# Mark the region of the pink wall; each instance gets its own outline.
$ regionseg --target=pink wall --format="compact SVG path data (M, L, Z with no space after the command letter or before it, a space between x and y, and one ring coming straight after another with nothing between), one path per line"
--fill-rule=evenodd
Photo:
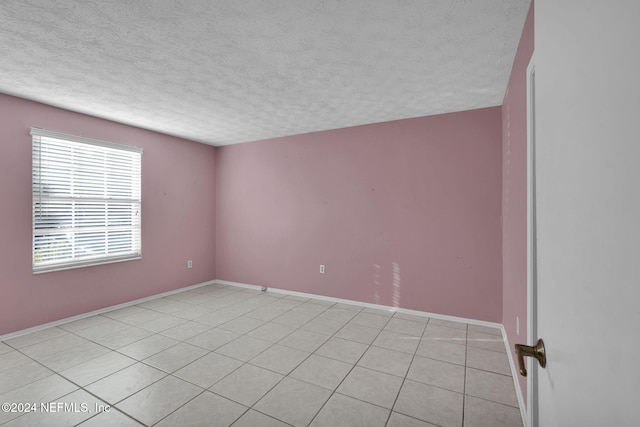
M210 280L215 279L215 202L214 189L215 167L215 149L208 146L60 109L6 95L0 95L0 335L154 294ZM144 148L142 186L142 259L106 265L33 275L31 271L31 142L29 131L31 126L137 146ZM193 269L186 269L186 259L193 259Z
M527 126L526 71L534 49L534 7L532 2L524 27L502 108L503 145L502 149L503 197L502 209L503 215L503 298L502 319L510 344L531 342L526 336L527 326ZM519 376L520 386L526 398L526 378ZM516 316L520 321L520 335L516 335Z
M497 322L502 320L501 210L501 109L496 107L485 109L327 131L218 148L216 160L216 259L218 279L273 287L328 296ZM319 274L319 264L326 264L326 275Z

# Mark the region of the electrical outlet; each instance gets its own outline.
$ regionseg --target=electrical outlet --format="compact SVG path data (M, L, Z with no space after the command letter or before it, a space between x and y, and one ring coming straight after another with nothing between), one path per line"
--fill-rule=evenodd
M325 265L320 265L320 269L319 270L321 274L324 274L325 272Z
M188 260L187 262L187 266L190 270L192 267L192 260Z

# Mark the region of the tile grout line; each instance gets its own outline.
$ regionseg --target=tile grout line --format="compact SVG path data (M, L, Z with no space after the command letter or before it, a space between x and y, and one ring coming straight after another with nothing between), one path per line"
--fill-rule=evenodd
M251 409L264 415L268 416L284 423L290 425L290 424L286 422L271 415L265 413L255 408L255 405L261 401L264 397L278 385L286 378L289 378L289 374L299 366L307 360L323 345L337 333L347 324L343 325L343 326L331 335L328 335L329 337L327 340L312 352L311 351L309 355L287 374L282 377L277 383L262 395L250 408ZM336 305L336 303L326 306L327 308L311 319L298 327L294 332L301 329L302 327L318 317L322 314L326 313L328 310ZM298 381L318 387L318 386L296 378L291 378ZM310 424L317 415L317 412L309 423ZM318 412L324 407L325 402ZM333 393L327 399L327 402ZM361 309L358 313L362 311ZM309 332L314 332L313 330ZM351 319L353 319L354 315ZM321 334L326 335L328 334ZM320 305L323 306L325 305ZM315 332L318 333L320 332Z
M79 388L69 393L63 395L57 398L62 398L66 396L79 390L82 390L94 397L103 402L111 407L114 407L118 404L137 393L164 379L169 376L173 376L172 373L168 373L164 371L146 363L142 360L138 360L132 357L118 351L118 349L112 349L105 346L97 342L92 339L87 338L77 334L75 332L92 327L98 325L94 325L86 328L82 328L75 331L69 331L65 329L54 326L72 335L77 336L82 339L95 344L101 347L105 348L111 352L114 352L129 358L136 361L133 364L123 368L101 378L94 381L86 386L81 386L62 374L61 371L55 370L45 365L39 361L24 353L18 349L6 343L5 344L16 351L53 373L52 375L47 376L47 377L55 375L59 376L65 380ZM84 387L86 387L107 377L122 371L126 369L130 366L137 364L135 363L140 363L158 370L166 374L162 377L142 388L138 390L130 395L128 395L116 402L112 405L104 399L96 395ZM65 369L65 370L74 368L83 364L91 361L103 356L105 356L101 355L96 357L80 363L76 365L71 366ZM184 341L175 340L179 342L147 357L148 358L174 347ZM151 332L153 333L148 337L142 338L134 342L121 347L122 348L135 343L141 341L154 335L159 335L164 336L159 333L155 333ZM139 422L144 425L141 421L126 413L120 410L116 406L116 410ZM59 337L53 337L55 338L48 339L38 342L31 344L32 345L36 345ZM116 321L120 323L127 324L116 319L111 318L107 316L103 316L110 320ZM42 378L24 385L19 388L32 384L42 379ZM97 414L82 421L84 422L93 417L99 415ZM21 417L26 414L21 414L17 419ZM180 407L176 408L176 410L180 408L185 405L181 405ZM98 314L95 316L100 316L103 314ZM112 333L115 334L119 332L117 331ZM203 389L203 392L207 390L209 389ZM107 334L104 336L111 335L112 334ZM211 353L210 350L207 354ZM174 376L175 378L182 379ZM116 309L112 311L120 310ZM61 354L64 350L60 352ZM198 394L199 396L202 392ZM204 357L205 355L200 357ZM197 386L201 388L203 387Z
M466 400L466 381L468 361L468 348L469 350L468 341L468 337L469 331L467 325L467 329L465 332L465 340L466 344L465 349L465 360L463 380L462 406L462 424L464 427L464 419Z
M195 396L176 408L172 411L160 419L154 422L152 425L156 425L160 423L182 408L190 403L200 396L210 390L206 389L203 389L202 391L195 395ZM249 409L248 407L247 410L242 413L238 418L242 417ZM147 425L138 420L136 420L142 423L140 424ZM181 378L175 377L179 379ZM233 421L235 422L237 419ZM171 376L171 374L168 375Z
M155 382L137 391L131 395L121 400L120 403L128 398L167 377L168 376L172 376L181 380L185 381L198 387L203 388L202 392L193 398L178 407L173 411L162 419L169 417L173 413L177 411L186 405L200 395L207 391L216 395L220 397L234 402L244 407L248 407L241 403L229 398L218 394L210 389L214 385L223 380L234 372L235 372L242 367L248 364L255 366L250 363L250 361L266 351L276 345L278 341L274 343L269 342L271 345L251 358L249 361L245 361L229 356L220 353L216 353L216 354L228 357L242 363L242 364L235 369L231 371L223 377L221 378L209 387L204 388L196 384L194 384L179 377L173 375L177 370L171 373L168 373L166 376L159 379ZM293 310L304 303L300 303L275 318L266 321L261 325L243 334L239 334L239 336L233 340L218 347L218 349L244 336L249 336L248 334L254 330L271 322L281 316ZM261 309L267 307L271 304L278 302L281 298L278 299L264 305L259 306L248 312L240 315L239 316L221 324L213 327L209 330L213 329L232 321L244 315L246 315L253 311ZM325 312L335 304L332 304L323 311L319 313L307 322L292 331L280 340L285 338L289 335L300 329L305 324L309 322L318 316ZM261 399L280 383L284 378L288 377L288 374L283 376L274 386L265 392L256 403ZM204 355L188 364L178 369L179 370L204 357L209 354L216 352L217 348L216 350L210 351ZM255 406L255 402L254 405L250 406L238 419L248 411L252 409L258 411L252 407ZM151 365L146 364L142 359L139 363L142 363L155 369L159 369ZM224 309L228 307L221 307L212 312ZM158 354L172 347L170 347L155 354ZM229 306L241 303L243 301L240 301ZM310 357L311 353L305 360ZM261 321L264 319L256 319ZM276 372L277 374L282 375L282 374ZM283 326L288 326L287 324ZM266 341L265 339L261 341ZM266 368L258 367L264 369ZM263 414L268 416L268 414ZM234 423L237 421L235 419ZM202 332L204 333L208 331ZM152 357L152 355L148 357ZM303 361L299 363L303 363ZM160 422L161 420L157 421Z
M38 360L25 353L19 348L13 346L9 343L3 342L5 345L29 359L33 362L41 366L48 371L53 373L45 377L30 382L21 386L16 389L7 391L8 394L13 391L30 385L45 378L53 376L58 376L62 378L77 387L76 389L68 393L62 395L54 399L60 399L65 397L80 390L85 392L98 399L98 400L107 404L111 407L111 405L103 399L99 397L70 379L66 376L61 373L63 371L55 370L45 365ZM109 348L88 338L79 335L74 333L98 325L92 325L85 328L82 328L75 331L70 331L65 329L58 326L51 327L53 328L57 328L71 335L76 336L82 339L87 341L87 343L93 343L110 351L115 352L115 350ZM91 361L105 355L101 355L96 357L69 367L63 370L65 370L75 367ZM32 345L37 345L54 339L59 337L55 337L47 339L22 347L23 348L29 347ZM110 318L106 316L102 316L110 320L118 321L120 323L127 324L114 319ZM17 419L27 414L24 412L23 414L13 419ZM107 375L108 376L121 371L121 370L126 369L126 367L111 374ZM82 421L83 422L99 414L94 415ZM63 353L65 350L54 353L55 354ZM98 382L101 378L93 382ZM102 314L98 314L95 316L100 316ZM78 344L78 346L84 344L85 343ZM106 322L100 322L105 324ZM125 355L123 356L130 357ZM137 360L132 358L130 359ZM128 414L124 414L128 416ZM134 419L136 418L130 417ZM72 347L73 348L77 346Z
M257 368L268 370L282 376L282 378L266 391L261 396L253 405L249 406L247 410L253 410L260 413L270 417L276 419L270 415L262 413L262 412L254 408L257 403L272 390L286 378L289 376L280 374L282 373L277 372L251 364L250 361L254 358L258 356L266 351L270 348L277 344L278 340L274 343L272 343L269 347L260 352L247 361L240 360L220 353L216 353L216 354L231 358L240 362L242 362L242 364L221 378L209 387L204 390L208 391L220 397L231 401L241 405L247 408L247 406L242 403L221 395L209 389L229 376L234 372L246 365L249 364L249 365L259 367ZM312 318L295 329L287 335L280 340L280 341L298 330L300 330L303 326L322 314L332 307L335 303L330 305L327 305L325 309ZM306 302L303 302L295 306L278 316L270 320L266 320L263 324L255 328L254 330L271 322L281 316L293 310ZM235 339L218 347L218 349L236 340L252 331L250 331L244 334L241 334ZM271 304L276 302L282 298L276 300L262 306L256 307L253 311L266 307ZM311 353L302 361L296 367L298 366L315 353ZM211 352L208 354L216 352L217 349ZM183 405L178 408L177 407L176 411L182 407ZM236 320L232 319L228 321ZM252 311L244 314L245 315ZM264 320L262 319L256 319L259 320ZM324 304L320 306L325 306ZM283 326L288 326L287 324ZM282 421L281 419L277 421ZM217 327L221 325L215 326Z
M310 425L317 417L322 410L337 391L342 384L355 368L359 362L382 332L393 316L393 315L389 317L371 343L367 345L367 347L360 356L353 364L350 370L346 374L343 378L333 390L325 402L321 406L312 418L308 425ZM348 322L331 336L332 338L349 323L354 318L359 314L363 312L361 309L357 314L352 317ZM372 403L366 402L370 404Z
M408 376L409 372L410 371L423 338L431 319L429 318L426 323L420 337L420 341L413 354L410 362L399 389L397 393L392 406L389 414L386 421L385 426L388 424L394 411L397 401Z
M168 375L170 375L194 385L204 389L199 395L207 391L220 397L229 400L248 409L242 413L238 419L234 420L234 423L246 413L253 408L255 404L248 407L242 403L221 395L211 390L211 387L220 382L244 366L248 364L255 367L249 361L263 353L277 344L277 341L274 343L264 340L260 341L265 341L270 343L271 345L260 352L247 361L245 361L220 353L215 352L219 349L235 341L244 336L249 336L247 334L258 328L267 324L274 320L276 318L262 322L263 324L253 329L242 334L238 334L239 336L228 342L223 344L214 350L210 351L206 354L197 359L198 360L212 353L216 353L218 355L231 358L232 359L242 363L241 365L226 374L209 387L204 388L196 384L190 382L179 377L173 375L173 373L190 365L196 361L195 360L173 372ZM248 314L253 311L261 309L280 300L280 298L275 301L254 308L254 309L235 318L216 326L212 327L209 331L234 320L238 318ZM258 401L274 388L278 384L287 376L283 376L277 383L263 394ZM172 413L177 411L186 405L192 400L196 398L194 398L175 409ZM293 310L296 306L281 314L283 315ZM294 329L291 333L282 338L283 339L287 336L299 329ZM220 307L219 310L226 308L224 307ZM256 319L261 321L264 319ZM258 368L264 369L266 368L259 367ZM165 418L169 416L169 413ZM297 306L304 304L302 303ZM206 333L206 331L202 333ZM280 375L280 373L276 373Z
M141 363L152 368L157 369L162 372L167 374L166 375L154 382L141 389L130 395L125 397L114 404L114 406L130 397L135 394L147 388L163 379L164 379L168 376L175 376L173 375L177 370L173 372L167 372L152 365L150 365L143 361L146 359L167 350L176 346L181 342L185 342L183 341L176 340L180 341L174 345L162 350L157 353L155 353L146 358L142 360L138 360L127 355L123 353L117 352L119 351L112 349L108 349L111 351L122 355L136 361L134 364L137 363ZM92 395L102 401L105 401L101 398L100 398L96 395L95 395L81 386L72 381L68 378L64 376L59 372L53 370L47 367L36 360L32 359L33 360L38 363L45 367L47 369L59 375L80 388L81 389ZM243 363L244 364L240 366L234 370L230 372L224 377L222 378L218 381L216 383L220 381L225 378L233 372L234 372L238 369L246 364L251 364L250 361L245 361L247 362L238 359L232 358L233 359ZM128 367L125 367L121 369L94 381L88 385L92 384L111 375L115 374L127 368ZM334 336L352 320L355 315L337 331L332 335L329 336L330 338ZM319 313L314 318L320 315L328 310L336 304L332 304L332 305L327 306L327 308L323 311ZM213 351L209 351L206 354L186 365L185 366L185 367L199 359L206 356L208 354L215 352L215 350ZM295 329L289 334L282 338L281 340L285 338L287 336L295 332L296 331L301 329L304 324L301 325L301 326L296 329ZM103 356L98 356L98 357L88 360L90 361L80 363L80 364L67 368L69 369L74 368L72 367L78 366L84 363L86 363L97 358L101 357ZM296 367L300 365L313 354L315 354L314 352L309 354L304 360L300 362L300 364L296 365ZM90 342L93 342L98 345L102 346L102 345L82 336L78 336L81 338L85 339ZM275 317L274 319L267 321L260 326L262 326L265 324L267 324L273 320L275 320ZM189 402L186 402L186 403L177 408L172 413L176 411ZM277 343L272 343L272 345L263 351L263 352L269 349L270 348L274 345L278 343L276 342ZM282 381L284 378L289 376L289 374L288 374L283 376L283 377L278 383ZM209 391L213 393L209 388L204 388L203 391ZM385 325L390 321L393 316L392 316L386 321ZM380 332L375 336L379 335L384 329L384 325ZM152 333L152 335L150 336L156 335L160 335L160 333ZM286 312L292 311L296 307L292 307L291 309ZM305 324L313 320L313 318L306 322ZM76 335L73 332L67 331L71 334ZM136 341L137 342L149 337L145 337L140 340ZM254 358L258 356L258 355L262 353L262 352L257 354ZM268 392L268 391L262 396L263 398ZM179 377L175 377L182 380L184 380L183 379ZM195 384L193 385L203 388L199 386L199 385ZM276 372L277 374L281 375L283 375L278 372ZM260 308L263 308L259 306L256 310ZM243 406L240 402L236 402ZM228 399L227 397L221 396L222 397ZM276 301L271 302L275 304ZM225 343L223 346L227 344L229 343ZM190 384L194 384L188 381ZM202 392L198 394L198 395L202 394ZM131 343L127 345L134 344L132 343ZM178 369L178 370L183 368L182 367ZM260 368L265 369L267 368L264 368L260 367ZM361 309L358 313L362 311ZM255 366L257 365L253 365L251 366ZM281 314L284 315L285 313ZM132 364L133 365L128 365L130 366L134 365ZM27 357L31 358L28 356L27 356ZM303 304L298 304L301 305ZM242 334L245 335L247 334ZM221 353L216 353L219 354ZM225 356L228 357L230 356ZM276 371L271 371L274 372Z
M114 406L120 403L138 393L165 379L170 376L182 381L184 381L197 387L203 390L191 399L176 408L164 417L154 423L155 424L159 423L164 419L168 417L172 414L188 404L199 396L203 394L207 391L220 397L228 400L233 401L233 400L223 396L221 396L214 392L210 390L210 387L205 388L198 385L190 382L174 375L173 374L179 370L210 354L216 351L210 351L206 349L208 352L197 359L194 360L188 364L180 368L175 371L168 373L163 370L144 362L147 359L165 351L176 346L181 343L183 343L186 341L175 340L179 342L178 343L151 355L146 358L142 360L138 360L127 355L119 352L116 350L111 350L137 361L135 363L141 363L154 369L156 369L166 374L166 375L162 377L148 385L125 397L114 404ZM235 369L230 372L218 381L216 383L220 381L243 366L249 362L244 362L238 359L229 357L240 362L244 363ZM146 424L132 416L120 410L116 406L116 409L138 422L139 422L143 425L147 425ZM230 343L243 336L245 334L240 334L238 337L231 341L222 345L218 348ZM237 418L239 418L252 408L247 408L247 410L243 412L244 413ZM221 307L217 309L213 312L224 309L226 307ZM159 333L152 333L151 336L156 335L162 335ZM241 404L240 402L235 402L237 403L246 408L246 405ZM92 395L94 394L88 391L83 388L81 388ZM116 373L126 369L126 367L116 372L113 372ZM261 308L270 304L255 308L257 309ZM215 326L208 330L208 331L212 329L216 328L218 326ZM137 342L149 337L145 337L140 340L136 341ZM105 400L93 395L103 401ZM92 384L100 380L97 380L90 384ZM277 301L273 301L270 303L275 303ZM232 319L228 321L236 320ZM202 347L194 346L200 348ZM220 355L220 353L215 353ZM207 331L203 332L203 333L207 332ZM107 376L114 375L113 374ZM107 377L103 377L103 379ZM234 422L238 420L234 420Z
M36 363L48 370L52 372L52 375L33 381L18 388L10 391L9 392L13 391L32 384L45 378L53 376L58 376L72 384L77 387L76 389L53 399L61 399L74 393L78 391L83 391L96 398L101 402L103 402L111 408L117 404L112 405L104 399L96 395L88 390L84 387L75 382L69 378L61 374L61 372L52 369L41 363L40 361L36 360L16 349L20 353L27 357ZM116 408L114 408L128 417L133 419L140 422L132 416ZM11 420L7 421L9 422L13 420L20 418L29 414L26 412ZM80 424L98 415L102 412L100 412L84 420L77 424ZM53 402L51 399L48 403ZM74 366L79 366L79 364ZM121 400L125 400L126 398ZM100 357L102 356L97 356ZM94 359L89 359L92 360ZM82 362L85 363L87 362ZM127 368L122 368L125 369ZM102 377L105 378L107 377ZM95 380L98 381L100 380ZM145 423L140 423L143 424Z

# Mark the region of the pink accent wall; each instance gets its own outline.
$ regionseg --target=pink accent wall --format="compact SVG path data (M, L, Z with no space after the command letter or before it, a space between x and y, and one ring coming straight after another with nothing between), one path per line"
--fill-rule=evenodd
M501 109L490 108L299 135L217 148L216 160L216 265L219 279L444 314L498 322L502 320L501 189ZM319 264L326 264L326 274L319 274Z
M532 2L525 24L502 107L503 146L502 151L502 182L503 244L503 298L502 319L510 344L521 343L533 343L526 337L527 329L527 109L526 80L527 68L534 49L534 6ZM519 375L520 386L526 401L526 379ZM520 318L520 335L516 335L516 317ZM516 361L515 353L511 350Z
M151 295L215 279L215 149L209 146L88 116L6 95L0 95L0 335ZM144 151L142 163L142 259L106 265L33 275L31 271L31 146L30 127L37 127L142 147ZM193 259L193 269L186 269L187 259Z

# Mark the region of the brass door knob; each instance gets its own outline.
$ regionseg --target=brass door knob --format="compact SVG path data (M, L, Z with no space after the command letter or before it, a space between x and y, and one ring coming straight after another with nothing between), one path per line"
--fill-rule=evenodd
M538 360L540 366L544 368L546 365L546 355L545 350L544 343L542 339L538 339L538 340L535 346L528 346L520 344L515 344L515 350L517 354L520 372L521 375L527 377L527 372L524 361L524 357L533 357Z

